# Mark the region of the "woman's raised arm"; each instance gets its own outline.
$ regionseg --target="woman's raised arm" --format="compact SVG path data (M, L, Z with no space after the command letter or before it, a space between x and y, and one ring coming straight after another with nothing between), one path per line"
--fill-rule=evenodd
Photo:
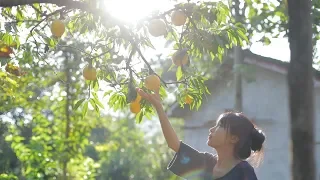
M149 94L138 88L136 89L140 96L142 97L151 103L155 109L158 115L160 122L162 131L169 148L170 148L176 152L178 152L179 148L180 148L180 141L176 133L168 119L167 115L164 110L162 104L161 99L159 93L159 91L154 92L154 94Z

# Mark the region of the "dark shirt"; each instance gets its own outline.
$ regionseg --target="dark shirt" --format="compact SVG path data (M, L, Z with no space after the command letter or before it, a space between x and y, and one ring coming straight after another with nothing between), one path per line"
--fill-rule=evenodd
M175 154L173 158L168 165L168 169L175 174L185 179L192 180L213 180L213 168L216 163L216 159L214 155L210 153L204 152L200 152L186 144L181 141L179 151ZM255 172L252 166L246 161L242 161L239 163L225 175L215 180L257 180Z

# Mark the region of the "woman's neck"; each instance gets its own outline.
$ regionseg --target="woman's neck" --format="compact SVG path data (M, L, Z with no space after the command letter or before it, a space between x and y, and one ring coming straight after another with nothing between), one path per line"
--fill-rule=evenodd
M216 149L218 157L217 158L217 162L216 166L220 168L227 168L232 167L240 162L241 160L235 157L234 156L233 148L225 148L221 149Z

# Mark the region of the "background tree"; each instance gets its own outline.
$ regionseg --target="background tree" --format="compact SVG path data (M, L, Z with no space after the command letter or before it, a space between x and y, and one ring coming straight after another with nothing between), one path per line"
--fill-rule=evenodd
M292 176L294 180L299 180L306 179L315 180L316 178L314 151L315 146L314 131L314 84L313 86L314 73L312 65L313 60L312 45L312 29L311 6L311 0L306 1L304 0L288 0L289 24L289 40L290 44L291 58L288 75L290 107L291 126L292 148L293 155L292 156Z

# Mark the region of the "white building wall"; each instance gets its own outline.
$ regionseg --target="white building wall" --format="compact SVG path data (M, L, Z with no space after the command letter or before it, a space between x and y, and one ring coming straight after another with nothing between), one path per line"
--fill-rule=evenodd
M288 102L287 80L284 75L257 67L255 71L256 81L249 83L243 80L243 112L250 118L256 119L256 124L265 131L267 138L265 144L265 157L263 163L256 171L259 180L290 180L290 153L289 149L290 139L290 134ZM185 119L185 126L194 126L201 125L210 120L214 120L226 109L232 109L234 105L234 90L230 81L226 81L218 84L212 91L212 94L199 110L195 112L190 116ZM186 129L184 141L199 150L204 151L215 152L211 148L206 145L209 126L205 128L195 129ZM315 89L316 133L316 140L320 142L320 88ZM317 173L320 180L320 144L316 146L316 156L318 171Z

